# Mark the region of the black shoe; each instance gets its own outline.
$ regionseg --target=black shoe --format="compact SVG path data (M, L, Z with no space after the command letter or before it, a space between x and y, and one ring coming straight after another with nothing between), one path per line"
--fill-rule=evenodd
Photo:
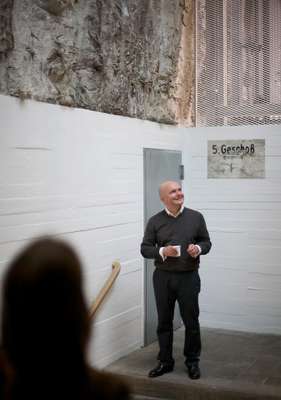
M201 375L199 365L197 364L188 364L187 366L189 378L192 379L199 379Z
M172 364L167 364L159 362L159 364L153 369L149 372L148 377L153 378L157 377L169 372L173 371L174 367L174 365Z

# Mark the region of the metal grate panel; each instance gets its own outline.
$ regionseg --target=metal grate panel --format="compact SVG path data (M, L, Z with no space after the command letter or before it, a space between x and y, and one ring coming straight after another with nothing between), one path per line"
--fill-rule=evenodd
M196 0L196 126L212 126L262 124L281 124L281 0Z

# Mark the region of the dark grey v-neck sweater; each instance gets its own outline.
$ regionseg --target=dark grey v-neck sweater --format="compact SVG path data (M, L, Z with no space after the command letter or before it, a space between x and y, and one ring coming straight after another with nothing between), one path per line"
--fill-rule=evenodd
M201 255L207 254L211 248L211 244L209 235L203 215L197 211L188 208L184 208L183 212L177 217L170 216L163 210L150 218L147 225L141 247L141 253L145 258L154 259L155 266L160 269L170 271L182 271L195 270L199 267L200 257L193 258L188 254L186 250L189 244L193 243L199 245L202 251ZM164 262L159 253L159 249L168 245L181 245L181 257L167 257Z

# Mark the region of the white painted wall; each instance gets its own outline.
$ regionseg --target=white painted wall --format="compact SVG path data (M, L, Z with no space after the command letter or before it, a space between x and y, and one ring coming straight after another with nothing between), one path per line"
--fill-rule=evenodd
M94 298L111 272L111 264L114 259L120 259L123 268L106 302L97 316L93 332L94 339L90 347L90 358L93 363L101 367L137 348L143 343L143 261L138 250L143 233L143 148L183 149L183 130L154 123L77 109L72 109L30 101L21 102L13 97L0 96L0 278L12 256L30 239L43 234L55 234L71 242L79 253L84 266L85 288L89 302Z
M56 234L71 242L79 253L84 266L85 288L89 304L96 295L111 271L111 262L115 259L121 260L122 272L96 319L90 350L91 363L102 367L142 345L143 341L143 261L139 253L139 246L143 233L143 147L184 150L186 205L202 211L207 221L213 244L212 253L202 258L201 275L202 280L201 309L202 326L281 334L281 250L280 246L281 206L281 127L249 127L194 129L175 128L144 121L29 101L22 102L12 97L0 96L0 279L11 257L29 240L42 234ZM207 179L207 140L236 139L266 138L266 178L257 180Z
M202 258L200 273L202 280L202 291L200 299L201 309L201 322L202 326L230 329L281 334L281 126L262 126L258 127L198 128L189 130L190 134L185 143L186 165L186 182L187 202L190 206L203 212L210 231L213 247L210 254ZM240 139L253 139L256 138L265 139L266 147L266 179L207 179L207 140Z

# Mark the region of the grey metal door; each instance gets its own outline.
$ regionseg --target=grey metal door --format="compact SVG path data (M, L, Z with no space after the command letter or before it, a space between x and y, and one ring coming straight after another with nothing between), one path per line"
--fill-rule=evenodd
M166 180L172 180L180 182L182 178L181 175L181 162L182 156L180 151L150 149L144 149L144 213L145 225L151 216L163 209L163 205L159 198L158 190L160 183ZM151 343L157 339L156 333L157 323L157 315L152 280L153 271L155 270L153 260L145 260L145 317L144 344L147 345ZM175 311L174 326L175 329L179 327L181 323L178 307L177 306Z

